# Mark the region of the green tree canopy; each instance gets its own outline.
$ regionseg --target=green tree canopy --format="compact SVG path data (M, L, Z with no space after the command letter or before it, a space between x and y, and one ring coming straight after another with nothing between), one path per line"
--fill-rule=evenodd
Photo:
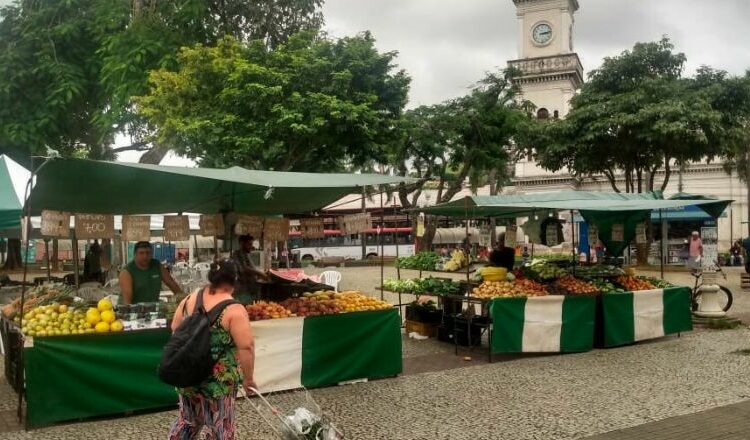
M582 177L598 174L606 176L615 191L637 192L653 190L658 183L654 181L657 169L663 168L667 171L660 188L665 188L669 180L672 165L714 158L721 153L724 141L721 111L712 105L712 92L709 86L713 81L708 78L682 78L685 55L673 52L673 44L665 38L657 42L636 44L633 49L611 58L606 58L600 68L591 72L589 79L572 101L572 108L566 119L559 121L542 121L528 126L529 130L524 137L527 146L533 145L537 159L543 167L555 171L567 168L571 173ZM625 186L621 187L616 178L620 172L625 175Z
M209 166L239 165L251 168L280 170L331 171L368 163L371 159L384 160L385 147L391 143L396 134L395 129L407 100L409 79L403 71L396 70L393 61L396 53L379 53L370 34L336 40L318 37L311 33L302 33L291 38L287 43L272 49L260 41L244 44L227 37L216 47L197 46L183 49L178 56L176 71L162 69L152 74L150 93L138 99L138 110L156 129L159 142L172 145L176 151Z
M148 92L148 73L153 69L174 67L178 49L196 44L214 45L227 34L244 41L259 40L268 47L276 47L298 31L319 29L323 19L319 10L323 0L265 0L249 2L240 0L186 0L181 2L145 0L17 0L14 4L0 9L0 148L22 159L30 154L43 154L46 146L58 150L63 154L77 154L94 158L111 157L116 151L111 146L117 133L131 134L135 144L124 148L147 150L153 147L150 127L135 114L132 97ZM161 145L149 158L157 163L167 151Z

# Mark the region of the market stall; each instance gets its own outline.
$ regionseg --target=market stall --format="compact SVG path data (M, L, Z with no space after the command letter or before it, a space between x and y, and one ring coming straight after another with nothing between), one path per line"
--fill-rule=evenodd
M563 352L586 351L595 346L616 346L691 330L690 290L667 285L662 280L649 280L613 266L580 264L577 251L564 257L532 259L522 268L506 278L484 282L467 291L467 298L491 299L487 315L490 320L489 346L492 353L525 352ZM468 219L484 218L515 219L523 216L529 219L526 235L536 235L544 245L561 243L561 227L557 212L579 213L588 224L588 242L602 241L611 255L620 255L631 241L645 242L645 221L651 211L695 205L712 217L718 216L731 201L681 195L665 200L660 193L622 194L579 191L564 192L501 196L474 196L418 210L424 213ZM418 255L412 258L420 262L429 258ZM401 285L391 285L391 290L398 291ZM573 249L577 241L572 233Z
M187 211L201 214L201 231L212 230L210 236L258 228L263 244L272 244L288 233L288 221L278 215L310 213L349 193L361 193L361 187L398 183L404 178L376 175L292 173L252 171L236 167L224 170L168 167L72 159L52 159L36 169L36 184L26 205L26 215L42 215L42 233L77 239L110 237L114 232L113 214L124 215L121 235L124 241L148 239L150 219L142 213L165 214ZM26 292L4 312L4 338L22 331L23 350L13 354L25 375L14 375L21 395L26 397L26 422L30 428L60 421L152 409L176 404L176 392L158 381L156 370L161 350L170 333L166 329L175 303L141 303L121 307L103 299L97 288L61 292L48 286L44 292ZM258 383L262 391L331 385L344 381L390 376L401 373L400 320L393 306L358 293L309 292L299 298L288 298L280 304L262 301L248 306L248 319L256 321L258 340ZM164 240L177 241L189 233L187 215L165 215ZM69 228L71 218L75 219L75 228ZM86 186L79 185L85 175Z

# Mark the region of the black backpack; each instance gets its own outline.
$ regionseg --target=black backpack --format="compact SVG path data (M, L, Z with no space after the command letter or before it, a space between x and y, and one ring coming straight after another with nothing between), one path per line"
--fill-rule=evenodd
M211 375L216 362L211 353L211 328L226 307L233 304L239 304L234 300L225 300L218 304L208 313L203 306L203 289L198 294L193 313L185 316L164 347L158 370L159 378L164 382L170 385L183 388L199 385ZM183 309L183 315L187 310L187 300Z

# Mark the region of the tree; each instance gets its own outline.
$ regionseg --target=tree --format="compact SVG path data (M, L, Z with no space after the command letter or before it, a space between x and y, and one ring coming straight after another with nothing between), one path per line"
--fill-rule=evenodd
M712 103L714 107L721 111L724 130L721 134L724 139L722 154L725 160L725 168L729 173L736 172L738 177L747 185L748 190L747 209L750 217L750 70L742 77L728 77L726 72L703 69L698 78L708 80L712 85ZM750 224L748 224L748 236L750 236Z
M151 74L151 92L137 100L139 113L155 128L159 142L173 146L175 150L208 166L238 165L258 169L309 171L335 171L363 165L374 159L384 161L385 148L396 137L395 127L406 104L409 80L404 71L396 71L393 63L396 53L378 53L370 33L334 41L308 33L302 33L293 37L285 44L273 49L258 40L246 45L227 37L216 47L197 46L183 49L179 54L175 71L162 69Z
M468 95L436 105L420 107L408 112L403 119L401 128L403 135L402 141L394 146L390 160L399 175L418 177L418 182L414 184L401 184L398 191L402 207L414 207L423 191L434 184L437 191L436 203L448 202L462 189L467 180L472 188L489 183L492 194L496 194L509 176L507 172L513 138L526 115L522 108L523 102L516 103L518 89L512 83L512 71L506 71L501 74L489 74L473 88ZM438 224L429 221L421 244L425 249L430 247Z
M712 107L708 85L695 78L681 78L686 58L682 53L673 53L673 45L666 37L658 42L636 44L631 51L626 51L616 57L606 58L600 68L591 72L589 80L572 100L572 109L564 120L529 125L530 131L525 138L534 146L536 158L543 167L555 171L567 168L571 173L580 177L601 174L607 177L614 191L639 192L655 190L655 172L662 167L666 172L659 188L664 189L668 183L672 165L715 158L722 151L722 113ZM617 181L618 174L623 174L625 183L623 188Z
M169 149L164 145L154 146L150 128L134 111L132 97L147 93L150 70L173 66L179 48L196 44L214 45L228 34L244 40L261 40L270 48L285 42L290 35L303 30L318 29L322 23L321 0L266 0L251 2L236 0L188 0L179 2L150 0L18 0L13 5L0 9L0 148L27 157L32 154L44 154L46 145L66 155L77 154L93 158L111 158L115 153L126 150L152 150L144 158L157 164ZM113 150L111 146L117 133L129 134L134 141L132 145Z

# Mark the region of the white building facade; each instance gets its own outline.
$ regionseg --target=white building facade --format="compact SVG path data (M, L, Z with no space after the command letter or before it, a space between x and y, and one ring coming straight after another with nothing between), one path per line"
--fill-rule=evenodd
M575 14L579 9L578 0L512 0L517 8L518 26L518 59L509 61L508 65L519 70L521 74L516 80L521 89L522 98L531 102L537 107L537 118L564 118L570 110L570 101L584 81L584 71L578 56L574 51ZM682 173L682 178L674 170L665 191L665 197L678 192L681 179L683 192L736 200L718 220L719 251L727 251L732 242L747 235L747 186L734 175L726 174L721 163L703 164L689 164ZM508 193L524 193L570 189L612 191L610 183L603 175L576 179L564 171L554 173L543 169L531 160L522 160L515 164L515 175L512 186L505 188ZM664 175L663 171L657 173L655 182L662 182Z

